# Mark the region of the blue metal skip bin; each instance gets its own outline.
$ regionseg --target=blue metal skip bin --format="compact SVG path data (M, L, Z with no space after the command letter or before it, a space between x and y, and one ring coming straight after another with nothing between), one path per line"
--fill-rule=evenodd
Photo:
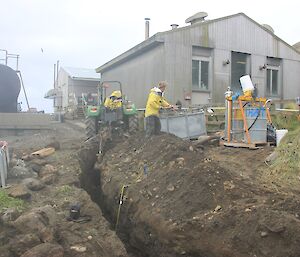
M205 115L203 111L199 111L201 112L187 113L184 112L180 113L175 113L172 115L161 115L160 119L161 123L161 131L169 133L181 138L186 139L198 138L199 136L208 134L207 133L206 128Z

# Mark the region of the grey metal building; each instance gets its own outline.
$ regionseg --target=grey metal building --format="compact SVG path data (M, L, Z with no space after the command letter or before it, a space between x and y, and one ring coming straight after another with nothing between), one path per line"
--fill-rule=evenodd
M260 25L243 13L233 15L212 20L205 20L203 13L197 13L185 21L191 25L180 28L173 24L172 30L158 33L96 69L101 74L102 80L118 80L122 82L125 94L137 104L140 108L145 106L149 89L162 80L168 81L169 86L166 92L166 98L174 104L178 99L186 106L191 104L220 103L224 102L224 93L229 85L235 91L240 90L239 78L248 73L257 87L259 96L277 99L293 99L300 94L300 54L297 50L275 35L271 27L267 25Z
M76 111L77 107L81 105L82 94L97 93L97 86L100 81L100 74L96 73L94 69L81 68L67 67L61 67L58 73L57 78L54 84L54 89L48 91L45 98L49 98L54 99L54 112L59 112L61 111L70 113Z

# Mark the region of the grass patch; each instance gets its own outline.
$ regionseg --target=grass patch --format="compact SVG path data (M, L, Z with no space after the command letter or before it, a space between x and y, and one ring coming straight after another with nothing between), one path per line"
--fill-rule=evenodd
M279 146L275 150L278 154L277 158L272 164L272 165L262 170L262 180L273 186L278 189L279 188L288 188L288 190L294 190L299 192L300 186L300 127L299 127L293 131L289 131L287 135L282 139Z
M298 125L298 128L293 131L289 131L287 135L283 138L279 145L276 149L278 156L275 161L272 165L271 168L275 170L277 172L283 172L294 173L298 175L300 172L300 128Z
M300 123L297 117L298 113L277 113L276 115L272 115L272 122L278 130L279 129L287 129L290 131L294 131L300 128Z
M0 211L3 211L4 209L11 208L15 208L19 211L21 211L25 209L25 203L23 200L15 198L8 196L8 195L4 190L0 189Z
M57 188L56 194L60 196L70 196L73 192L74 191L72 187L68 185L64 185L62 186Z

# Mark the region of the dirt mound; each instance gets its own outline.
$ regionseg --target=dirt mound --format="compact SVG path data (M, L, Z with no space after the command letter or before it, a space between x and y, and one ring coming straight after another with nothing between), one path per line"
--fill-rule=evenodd
M264 164L263 160L270 153L270 149L264 149L255 151L209 146L202 146L198 148L192 143L180 139L174 136L163 134L146 140L142 133L115 145L112 149L107 151L102 162L97 165L101 175L100 181L102 198L101 205L114 224L118 221L118 233L133 247L141 250L148 256L203 256L207 257L236 256L298 256L300 249L299 241L300 223L299 217L300 211L300 201L298 196L281 194L268 186L262 185L256 176L260 167ZM124 188L123 205L119 206L121 188ZM117 215L120 206L119 216Z

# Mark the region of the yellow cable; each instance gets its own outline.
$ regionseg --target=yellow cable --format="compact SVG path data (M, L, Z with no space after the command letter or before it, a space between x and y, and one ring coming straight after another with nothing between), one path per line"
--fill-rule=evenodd
M115 227L115 231L117 231L118 223L119 223L119 219L121 208L122 203L123 205L123 200L125 188L129 187L127 185L123 185L121 189L120 195L119 204L117 215L116 223Z

